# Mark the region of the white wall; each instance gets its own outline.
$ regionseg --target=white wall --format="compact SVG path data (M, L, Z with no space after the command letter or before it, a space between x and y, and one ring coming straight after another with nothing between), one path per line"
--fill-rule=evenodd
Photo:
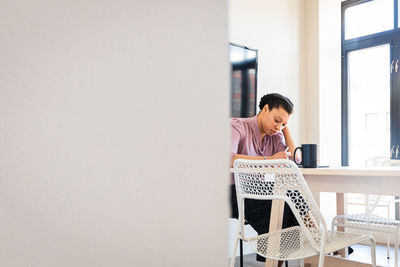
M290 121L290 125L297 144L308 143L319 143L319 156L321 164L340 165L341 135L341 116L340 97L341 93L340 60L340 6L341 0L309 0L259 1L229 0L229 41L259 49L258 99L266 93L274 91L287 95L292 99L295 105L295 112Z
M304 51L306 61L304 74L305 72L306 85L303 91L304 99L304 106L301 120L301 124L304 126L303 131L303 143L309 143L320 144L320 136L319 121L320 115L319 94L319 81L320 77L319 64L320 66L319 58L320 54L319 53L320 49L319 42L319 25L318 0L307 0L305 3L305 35L306 43Z
M320 49L319 54L319 94L320 116L319 122L320 136L320 143L321 151L320 155L322 164L326 163L332 166L341 166L341 4L342 0L319 0L319 45Z
M295 106L295 110L293 116L291 117L289 125L295 139L298 144L305 139L301 123L301 115L304 111L304 105L305 101L303 93L305 85L305 56L304 52L305 38L304 17L305 13L304 8L304 0L286 0L278 1L270 0L266 1L258 0L251 1L241 0L229 0L229 40L232 42L258 49L259 50L258 89L257 93L258 99L257 104L262 96L267 93L277 92L289 97L293 102Z
M223 266L227 263L226 234L229 139L228 121L229 79L227 24L227 7L224 1L113 1L95 1L3 0L0 4L0 76L0 266Z
M341 74L341 36L341 0L309 0L305 1L306 19L306 47L305 51L306 59L306 87L304 91L306 107L301 121L305 126L304 130L305 142L319 144L319 161L321 165L340 166L341 162Z
M306 35L306 47L305 51L306 59L306 86L304 91L306 108L301 121L305 126L304 130L305 142L319 144L319 160L321 165L340 166L341 162L341 38L341 0L309 0L305 2L306 21L305 19Z

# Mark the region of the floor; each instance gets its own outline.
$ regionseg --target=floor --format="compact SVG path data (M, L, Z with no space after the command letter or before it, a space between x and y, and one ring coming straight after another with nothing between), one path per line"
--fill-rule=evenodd
M349 259L366 263L371 263L370 251L370 247L365 245L353 245L354 252L350 256L349 254ZM394 248L391 246L390 253L391 258L388 260L386 257L386 246L382 245L377 245L376 251L377 257L377 266L386 266L390 267L394 266ZM261 267L266 265L262 262L256 261L256 254L249 254L244 256L243 261L243 267ZM299 267L300 265L299 261L289 261L289 267ZM239 267L240 265L239 261L239 257L236 257L235 267Z
M247 254L249 255L244 255L243 260L243 267L258 267L265 266L265 263L256 261L256 255L254 254ZM289 261L288 264L289 267L299 267L300 265L299 261ZM235 267L240 267L239 258L239 257L236 258ZM284 267L285 265L283 264L282 266Z

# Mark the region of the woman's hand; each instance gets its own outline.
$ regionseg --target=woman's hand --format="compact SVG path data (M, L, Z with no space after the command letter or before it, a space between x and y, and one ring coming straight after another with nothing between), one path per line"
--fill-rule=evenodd
M289 149L288 148L288 152L290 152L290 156L293 156L296 146L290 132L288 127L286 126L287 127L283 128L282 132L284 136L286 145Z
M282 151L280 152L278 152L273 155L270 157L268 158L271 159L288 159L288 157L290 154L290 152Z

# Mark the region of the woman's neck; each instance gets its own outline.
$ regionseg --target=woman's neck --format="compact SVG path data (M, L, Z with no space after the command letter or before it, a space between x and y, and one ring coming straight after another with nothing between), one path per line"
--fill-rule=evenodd
M263 113L263 111L261 111L257 116L257 123L260 134L261 140L263 139L266 134L263 130L261 122L261 117Z

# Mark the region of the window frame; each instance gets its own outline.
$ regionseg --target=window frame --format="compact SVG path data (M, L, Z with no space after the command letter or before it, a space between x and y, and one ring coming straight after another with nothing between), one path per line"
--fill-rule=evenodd
M349 52L367 48L386 44L390 44L390 60L389 65L395 58L400 59L400 28L398 28L398 0L393 0L394 10L394 16L393 29L364 36L345 40L345 12L347 8L373 1L374 0L348 0L341 3L341 63L342 67L341 78L342 83L341 86L341 131L341 160L342 166L349 166L349 148L348 105L348 56ZM390 128L390 147L391 147L400 143L400 81L399 72L390 74Z

